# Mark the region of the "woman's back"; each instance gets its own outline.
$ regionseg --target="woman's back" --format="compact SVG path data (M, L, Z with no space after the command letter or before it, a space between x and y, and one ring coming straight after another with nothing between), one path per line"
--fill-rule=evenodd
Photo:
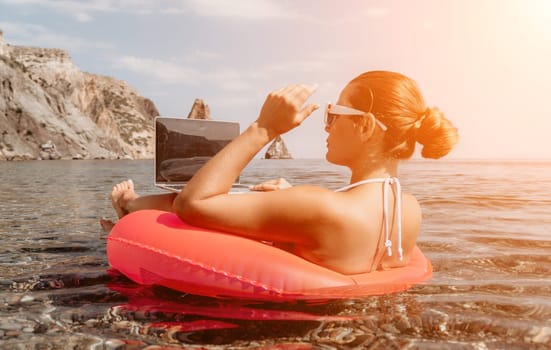
M386 215L389 223L388 237L392 244L390 257L385 246L386 241L384 203L383 204L384 188L383 183L369 183L350 189L345 192L335 193L332 203L328 203L332 216L327 218L327 232L320 231L313 246L294 245L293 252L315 263L345 274L354 274L406 265L409 260L409 255L415 245L421 222L421 209L416 199L412 195L402 192L401 201L401 239L399 239L399 228L396 221L398 213L395 192L390 190L388 196L387 211ZM398 250L401 244L404 259L400 260Z

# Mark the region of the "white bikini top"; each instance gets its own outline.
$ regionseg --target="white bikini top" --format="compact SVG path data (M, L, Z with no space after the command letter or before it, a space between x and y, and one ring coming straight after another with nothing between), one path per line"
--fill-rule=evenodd
M401 200L401 186L397 177L390 177L388 178L375 178L359 181L338 189L334 192L342 192L364 184L373 183L383 183L383 215L385 235L385 246L389 257L392 256L392 242L390 239L390 231L388 213L388 193L391 185L395 186L396 199L395 203L396 221L398 241L398 247L397 249L400 261L403 261L402 237L401 216L401 211L402 207Z

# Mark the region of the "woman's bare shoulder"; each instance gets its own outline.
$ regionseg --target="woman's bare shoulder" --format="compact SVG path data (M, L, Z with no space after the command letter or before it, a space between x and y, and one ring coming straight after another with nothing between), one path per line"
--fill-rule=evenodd
M422 216L421 206L420 206L419 202L416 197L412 194L411 193L403 192L402 195L402 204L404 209L404 213L406 210L410 216L411 214L412 218L411 219L415 218L420 221Z
M422 209L416 197L409 193L403 193L402 198L402 219L403 227L404 251L407 253L411 252L416 243L419 234L422 221Z

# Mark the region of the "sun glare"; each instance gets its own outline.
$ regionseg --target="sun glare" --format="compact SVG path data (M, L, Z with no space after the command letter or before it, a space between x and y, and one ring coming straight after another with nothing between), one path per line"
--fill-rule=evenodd
M516 1L516 8L515 10L524 15L526 19L526 26L533 26L535 30L541 31L548 35L551 35L551 1L547 0L533 0L531 1Z

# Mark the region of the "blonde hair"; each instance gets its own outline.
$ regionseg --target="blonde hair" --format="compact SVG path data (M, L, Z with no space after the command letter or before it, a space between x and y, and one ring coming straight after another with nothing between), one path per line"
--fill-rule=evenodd
M415 81L401 74L387 71L371 71L362 74L352 80L345 89L349 92L351 107L371 112L374 116L385 124L388 128L383 137L385 153L390 157L398 159L409 159L414 152L416 142L420 143L423 147L421 154L424 158L438 159L449 153L458 141L459 137L457 130L438 108L427 108L419 89Z

